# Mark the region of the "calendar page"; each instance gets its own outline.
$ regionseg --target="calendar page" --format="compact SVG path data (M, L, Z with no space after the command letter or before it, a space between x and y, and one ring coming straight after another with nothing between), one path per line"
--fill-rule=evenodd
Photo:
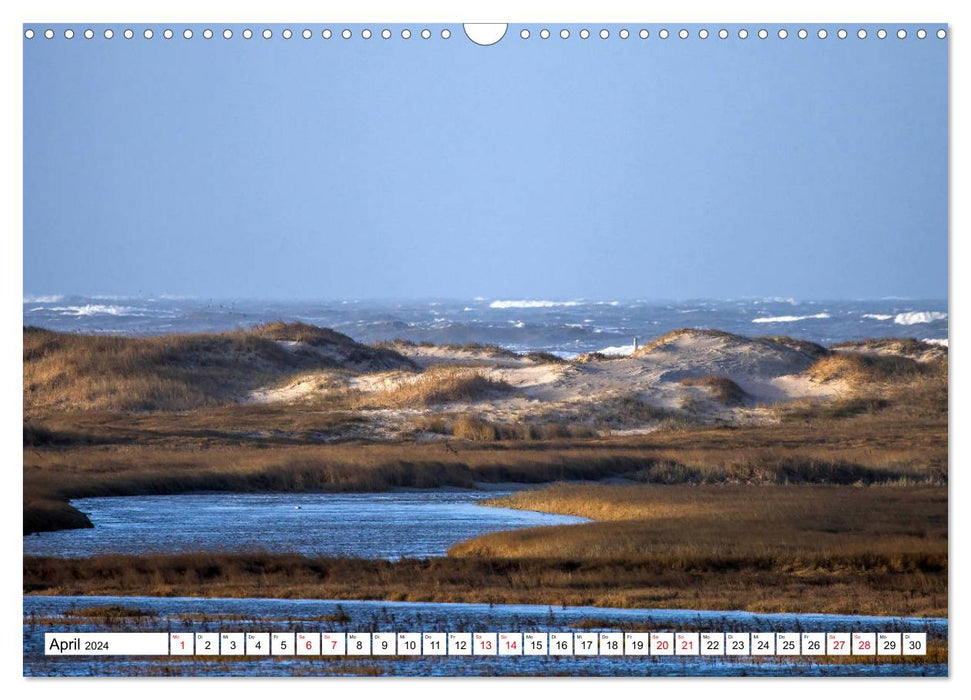
M556 15L506 23L308 19L145 22L85 14L82 5L61 22L44 15L22 23L23 103L23 675L32 677L651 676L891 677L948 675L949 43L947 17L905 22L654 21L559 21Z

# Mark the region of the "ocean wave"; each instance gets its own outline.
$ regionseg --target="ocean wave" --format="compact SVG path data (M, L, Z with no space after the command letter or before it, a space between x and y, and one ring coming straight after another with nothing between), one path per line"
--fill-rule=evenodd
M579 306L581 302L575 301L559 301L537 300L495 300L490 303L489 307L495 309L509 309L514 308L518 309L539 308L564 307L572 307Z
M826 313L818 313L818 314L799 316L789 316L767 317L757 318L750 321L753 323L786 323L814 319L826 319L830 318L830 314Z
M605 355L631 355L635 350L634 345L626 345L622 346L612 346L603 348L597 351Z
M890 320L893 316L889 314L862 314L862 318L877 320L882 321Z
M753 300L754 305L770 303L782 304L797 305L798 303L796 299L789 297L769 297L765 298Z
M949 340L946 338L941 339L929 338L923 338L923 342L934 345L945 347L949 347Z
M114 305L92 304L87 304L78 306L52 307L48 310L58 312L62 315L81 317L100 315L123 316L144 316L147 309L133 307Z
M898 314L894 317L894 323L901 325L911 325L927 323L940 320L945 320L948 316L947 312L926 311L921 311L919 312L906 312Z
M64 295L25 295L23 298L23 304L34 303L58 303L64 300Z

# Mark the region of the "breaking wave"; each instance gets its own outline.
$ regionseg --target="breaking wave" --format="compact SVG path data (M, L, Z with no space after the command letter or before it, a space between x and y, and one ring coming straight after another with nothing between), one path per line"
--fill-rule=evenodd
M495 309L509 309L514 308L519 309L540 308L563 307L572 307L579 306L581 302L575 301L559 301L537 300L495 300L490 303L489 307Z
M58 312L62 315L84 317L98 315L125 316L141 316L145 314L146 309L125 306L96 304L86 304L78 306L50 307L50 311Z
M799 316L790 316L764 317L753 319L751 323L786 323L812 319L826 319L830 318L830 314L826 313L818 313L818 314Z
M607 355L631 355L635 350L634 346L632 345L614 346L606 347L599 350L597 352Z
M918 312L906 312L898 314L894 317L894 323L901 325L913 325L917 324L930 323L934 321L945 320L949 314L945 312L927 311L922 311Z

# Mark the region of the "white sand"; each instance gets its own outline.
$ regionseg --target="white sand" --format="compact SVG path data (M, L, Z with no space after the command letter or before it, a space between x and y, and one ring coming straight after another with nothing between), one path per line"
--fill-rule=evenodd
M502 420L523 420L540 415L566 415L570 421L596 423L605 402L629 397L658 408L678 412L687 409L695 420L725 420L738 423L771 421L770 406L782 402L831 399L846 390L841 382L817 384L804 373L813 362L811 355L777 343L689 332L658 348L630 357L583 363L546 363L484 351L442 347L400 346L396 348L422 368L440 365L476 368L486 376L508 383L514 389L506 394L470 404L454 403L423 410L391 409L367 412L384 424L410 424L422 413L475 413L484 417ZM252 393L251 401L265 403L296 402L313 398L324 387L344 387L368 393L392 389L401 382L416 381L418 374L401 370L355 373L335 370L297 376L283 386L267 387ZM751 397L745 406L727 406L714 399L707 387L681 385L682 378L698 378L706 376L726 377L736 382ZM655 425L618 425L623 432L652 430Z

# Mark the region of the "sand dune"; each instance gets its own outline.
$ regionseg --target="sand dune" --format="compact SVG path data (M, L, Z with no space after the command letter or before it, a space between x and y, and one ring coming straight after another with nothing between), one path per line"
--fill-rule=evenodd
M25 405L32 409L169 411L242 403L311 405L315 410L354 412L366 435L381 438L425 429L432 420L453 423L459 415L506 425L559 425L599 434L603 430L644 432L679 423L762 423L778 420L772 407L780 403L825 401L850 394L854 382L876 383L914 378L925 363L946 361L947 348L912 340L886 339L847 343L828 349L814 343L783 337L751 338L714 330L674 330L627 356L588 355L569 361L544 353L519 354L502 348L479 345L437 345L400 342L365 345L332 330L303 324L274 323L232 333L128 338L72 335L25 329L24 372Z
M586 423L614 422L617 429L650 429L666 417L694 420L765 421L770 405L799 399L823 400L837 396L845 388L841 382L814 382L805 371L828 350L812 343L783 338L754 339L715 331L683 330L666 335L630 356L614 357L593 356L570 362L547 357L528 357L494 348L398 344L393 348L421 368L448 367L463 368L509 386L512 391L474 401L447 402L421 411L380 407L380 396L422 376L402 371L363 373L346 379L343 386L366 404L368 397L373 398L375 415L386 421L403 421L421 412L471 412L488 419L511 421L543 418ZM252 395L254 401L269 402L319 399L320 375L300 377L282 387L262 389ZM728 386L738 385L736 395L745 399L728 402L701 379L714 384L713 379ZM628 418L613 420L620 404Z

